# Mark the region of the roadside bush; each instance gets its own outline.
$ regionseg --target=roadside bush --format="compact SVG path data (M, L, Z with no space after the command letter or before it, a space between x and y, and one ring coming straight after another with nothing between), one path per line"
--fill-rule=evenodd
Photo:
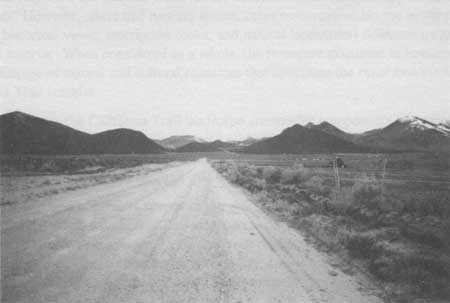
M39 171L46 172L54 172L58 169L56 161L48 160L50 161L43 161L42 165L39 167ZM60 170L65 171L69 170L68 169L64 167ZM60 166L62 166L61 164Z
M241 176L238 181L238 184L250 191L253 192L257 192L262 190L265 188L265 184L264 180L262 180L250 177L245 176Z
M352 206L352 193L350 190L343 188L343 189L332 191L330 191L330 196L331 200L329 204L328 205L328 209L331 213L344 216L347 215Z
M257 178L257 171L256 167L249 165L244 164L242 165L237 165L234 163L215 163L214 167L231 182L237 184L250 191L255 192L263 190L265 187L265 181Z
M389 256L384 256L375 260L370 264L369 269L374 275L384 281L391 282L397 282L409 286L415 295L431 297L446 297L450 295L450 265L448 261L438 257L434 257L416 253L417 254L408 254Z
M319 176L316 175L312 176L304 183L306 187L313 191L315 193L325 197L329 197L332 192L332 188L331 187L326 185L324 179Z
M245 164L241 164L237 166L237 170L241 175L250 177L257 178L258 174L256 167L249 165Z
M371 259L375 258L380 255L381 251L380 247L376 247L376 239L372 236L373 237L366 235L355 234L350 236L346 244L346 247L348 251L350 256L359 259L367 258Z
M356 181L352 187L352 203L349 209L350 213L353 217L358 218L362 220L370 219L372 221L377 219L384 208L384 204L382 197L382 189L380 185L375 178L371 178L364 176Z
M262 179L263 177L264 168L262 167L258 167L256 168L257 178Z
M237 166L233 164L228 164L224 169L223 173L222 173L230 182L234 183L238 183L241 177L240 173L238 171Z
M398 277L406 279L407 283L414 287L418 294L428 294L440 296L448 294L450 286L450 274L449 270L450 266L446 261L428 256L418 255L413 255L406 258L402 258L397 260L395 268L398 273Z
M413 196L408 199L404 202L404 206L402 211L408 213L414 213L419 216L434 216L442 218L450 218L450 191L431 191L420 197Z
M306 181L311 178L310 171L302 165L301 164L297 164L292 168L290 168L282 170L281 177L281 183L288 184L297 184L302 183Z
M431 216L420 218L414 218L414 220L405 216L401 218L405 218L401 224L399 229L403 237L418 243L440 249L445 247L450 248L450 219L442 220L436 217L431 217Z
M337 218L330 217L325 215L315 214L311 214L311 215L304 217L297 221L297 226L302 229L308 232L308 234L312 236L322 244L326 246L327 249L333 251L337 251L344 247L346 242L348 238L348 231L342 226L342 222Z
M263 177L266 182L270 184L278 183L280 182L282 173L280 169L270 166L266 167L264 167L263 172Z
M324 184L324 179L318 176L313 176L307 181L306 185L309 187L315 188L316 189L323 188Z
M409 224L401 227L400 229L401 235L411 240L421 244L428 245L435 248L443 248L446 244L443 239L448 235L440 235L439 231L427 229L426 227L413 225L414 224Z
M355 202L368 206L376 207L375 203L378 202L381 196L382 190L380 185L375 178L371 178L364 176L356 181L352 187L353 198Z

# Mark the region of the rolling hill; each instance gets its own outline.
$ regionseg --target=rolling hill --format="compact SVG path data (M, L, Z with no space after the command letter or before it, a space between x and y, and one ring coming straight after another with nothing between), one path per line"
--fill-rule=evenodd
M61 155L68 154L95 154L140 153L159 153L164 152L164 148L160 146L140 132L127 129L120 129L112 130L92 135L72 128L59 123L47 120L20 112L12 112L0 116L0 152L3 154L57 154Z
M279 134L273 137L260 141L240 150L245 153L268 154L290 153L292 154L303 153L330 153L361 152L368 152L369 149L338 137L319 130L305 127L298 124L296 124L284 130Z
M110 130L92 135L90 138L92 149L92 153L101 154L142 154L159 153L164 152L164 148L163 148L152 140L147 137L141 132L129 129L120 129Z
M21 112L13 112L0 116L0 152L6 154L79 154L88 152L89 148L88 144L90 135L87 133L79 131L59 123L32 116Z

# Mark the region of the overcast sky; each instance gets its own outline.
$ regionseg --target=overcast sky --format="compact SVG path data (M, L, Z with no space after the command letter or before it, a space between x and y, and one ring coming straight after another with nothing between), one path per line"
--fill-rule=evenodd
M235 139L273 135L295 123L328 121L349 132L358 132L383 126L404 115L416 115L436 121L450 118L450 1L428 0L389 1L257 0L165 0L155 1L129 0L1 1L0 22L0 87L1 113L17 110L60 122L90 133L120 127L139 129L154 139L176 134L192 134L209 139Z

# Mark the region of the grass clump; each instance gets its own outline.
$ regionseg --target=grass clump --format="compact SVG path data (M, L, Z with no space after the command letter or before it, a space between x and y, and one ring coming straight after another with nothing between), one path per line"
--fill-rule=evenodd
M358 234L352 234L347 241L346 246L350 256L359 259L372 259L378 257L380 254L380 247L377 246L377 239L373 236Z

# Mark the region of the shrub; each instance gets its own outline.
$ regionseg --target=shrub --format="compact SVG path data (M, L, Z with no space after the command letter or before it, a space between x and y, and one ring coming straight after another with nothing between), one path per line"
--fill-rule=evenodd
M57 165L56 161L48 160L50 161L43 161L43 162L40 167L39 170L43 172L53 172L57 171Z
M413 254L398 254L390 256L386 255L371 261L369 268L370 272L382 280L389 282L399 282L410 286L414 293L421 296L444 297L450 295L450 265L448 261L438 257L427 256L418 252Z
M330 212L335 214L338 215L347 215L349 210L352 206L352 192L344 188L343 188L339 190L330 191L330 196L331 200L327 208Z
M356 181L352 187L352 191L354 200L360 203L365 204L371 203L381 196L381 187L375 178L370 178L366 176L363 176Z
M349 255L355 258L368 258L373 259L380 255L381 252L379 247L376 246L376 240L373 236L365 235L356 235L356 234L349 237L347 244L346 242L346 247L349 253Z
M322 178L318 176L313 176L308 180L307 185L308 186L314 188L322 188L324 186L324 182L323 178Z
M325 180L322 177L315 175L311 177L305 182L305 186L317 194L318 194L325 197L329 197L332 192L332 187L329 186L325 184Z
M257 175L257 178L262 179L263 177L264 168L262 167L257 167L256 171Z
M296 222L298 227L305 230L322 244L326 246L327 249L336 251L341 249L346 242L348 237L348 233L341 225L338 219L331 217L323 215L317 214L312 214L302 218ZM305 210L302 211L304 214Z
M411 197L404 202L403 212L414 213L419 216L434 216L442 218L450 218L450 191L431 191L421 197Z
M309 169L306 168L302 165L296 165L292 168L286 169L284 169L281 174L281 179L280 181L285 184L298 184L306 181L311 177Z
M449 291L450 279L449 264L446 262L438 258L427 257L422 255L413 255L405 258L398 258L395 263L394 269L397 273L397 279L405 279L407 283L413 286L417 294L428 294L440 296Z
M281 178L282 173L280 169L270 166L266 167L264 167L263 172L263 177L266 182L270 184L279 183Z
M237 166L237 170L240 174L245 176L252 177L256 178L258 174L256 169L254 166L243 164Z
M254 192L261 191L265 186L264 180L262 180L246 176L240 175L236 181L236 183L240 185L246 189L252 192Z
M401 234L405 237L418 243L424 244L436 248L443 248L446 244L444 238L448 236L446 234L442 235L438 231L429 229L423 226L411 224L408 224L401 227L400 230Z

